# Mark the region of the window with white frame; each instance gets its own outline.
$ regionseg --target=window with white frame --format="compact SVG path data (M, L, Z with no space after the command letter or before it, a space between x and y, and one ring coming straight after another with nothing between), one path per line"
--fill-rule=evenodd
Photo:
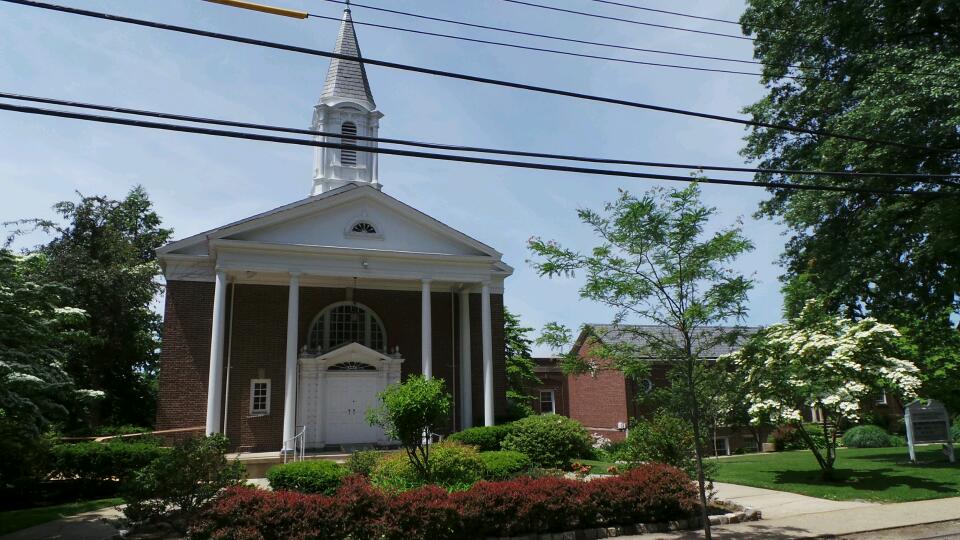
M552 413L556 413L555 404L555 396L553 390L541 390L539 393L540 414Z
M268 415L270 411L270 388L271 384L270 379L252 379L250 385L250 416Z
M325 352L346 344L355 342L381 352L386 352L386 335L384 327L378 316L371 310L360 304L353 302L344 302L331 305L324 309L312 323L308 335L308 348Z
M884 389L881 389L881 392L877 398L876 397L875 404L878 405L887 405L887 397L886 393Z
M714 439L715 451L715 455L729 455L728 437L718 437Z

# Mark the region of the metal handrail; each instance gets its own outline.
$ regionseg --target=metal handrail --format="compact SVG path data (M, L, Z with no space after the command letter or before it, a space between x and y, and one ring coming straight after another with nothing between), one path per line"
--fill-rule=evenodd
M286 450L292 446L292 461L303 461L305 456L305 439L306 425L298 426L300 429L295 436L283 442L283 447L281 451L283 455L283 463L287 463L291 453L291 452Z

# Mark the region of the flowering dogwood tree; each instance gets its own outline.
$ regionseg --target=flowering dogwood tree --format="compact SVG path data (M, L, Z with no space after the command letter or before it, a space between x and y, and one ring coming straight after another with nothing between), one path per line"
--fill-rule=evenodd
M821 306L815 301L809 301L798 319L768 327L757 334L741 349L722 358L746 381L748 410L754 422L769 422L794 425L816 458L825 477L831 478L836 458L836 443L841 424L858 421L863 406L883 391L912 397L920 385L917 369L912 362L895 357L901 334L892 326L868 317L858 321L824 314ZM826 441L825 449L819 448L803 425L802 411L818 409Z

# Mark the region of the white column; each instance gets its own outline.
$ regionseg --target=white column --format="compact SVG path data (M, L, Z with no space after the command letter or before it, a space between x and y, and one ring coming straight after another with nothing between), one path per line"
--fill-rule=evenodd
M494 400L493 375L492 330L490 299L490 287L488 282L484 282L482 286L481 297L482 350L483 368L484 414L484 426L494 426Z
M472 420L473 416L472 407L471 351L470 334L471 329L469 303L470 294L468 289L462 289L459 294L459 302L460 372L461 418L461 429L466 429L472 427Z
M421 333L422 350L421 352L422 374L427 379L432 378L432 333L431 310L431 279L424 279L422 280Z
M283 419L283 445L282 452L293 451L296 445L291 440L296 434L296 414L297 374L298 317L299 305L299 291L300 277L298 273L290 274L288 301L286 347L285 389Z
M206 426L205 433L209 435L221 432L220 420L222 407L223 381L223 348L224 344L227 280L225 270L216 270L212 323L209 372L207 395Z

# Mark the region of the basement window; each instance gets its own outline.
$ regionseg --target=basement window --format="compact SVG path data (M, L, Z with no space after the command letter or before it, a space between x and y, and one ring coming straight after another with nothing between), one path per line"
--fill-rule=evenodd
M271 383L270 379L252 379L250 385L250 416L259 416L268 415L270 411L270 389Z

